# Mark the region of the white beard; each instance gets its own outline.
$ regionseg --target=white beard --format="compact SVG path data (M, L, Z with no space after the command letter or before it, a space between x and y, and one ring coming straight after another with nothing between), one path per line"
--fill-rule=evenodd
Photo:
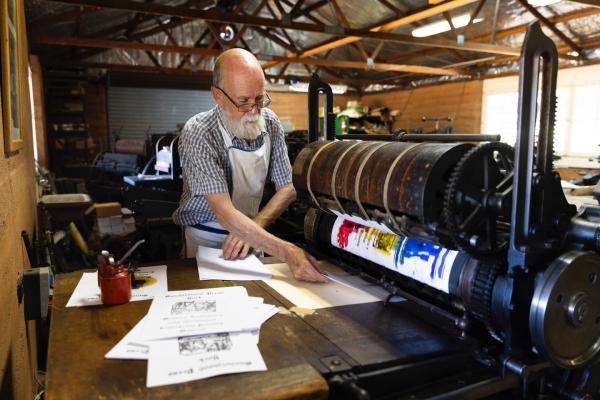
M248 114L244 114L240 120L234 120L226 111L224 114L224 118L227 129L238 138L248 140L254 140L259 136L261 132L265 131L265 120L261 113L252 115Z

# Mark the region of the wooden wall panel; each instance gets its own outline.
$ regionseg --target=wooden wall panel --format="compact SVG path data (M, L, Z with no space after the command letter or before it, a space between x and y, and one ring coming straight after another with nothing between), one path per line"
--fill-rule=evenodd
M292 121L295 130L304 130L308 129L308 97L306 93L268 92L273 101L269 108L273 110L279 117L281 119L288 119ZM351 95L334 95L334 106L339 106L342 110L346 108L347 101L356 99L356 97Z
M386 106L392 110L397 109L401 112L400 116L396 121L394 127L408 130L423 126L427 132L434 129L434 122L421 122L421 116L451 116L453 119L454 133L479 133L481 122L482 88L482 81L471 81L426 87L410 90L396 91L362 96L360 100L363 104L374 108ZM307 95L303 93L274 92L269 94L273 100L270 107L282 119L289 118L293 123L295 129L307 129ZM347 101L358 100L357 96L347 95L334 95L334 105L345 110Z
M0 220L0 284L0 326L2 330L0 337L0 398L5 399L29 400L33 398L35 389L33 378L35 358L35 349L31 344L35 335L35 331L28 331L24 320L23 305L19 305L17 299L17 281L29 264L21 238L21 231L25 230L31 235L34 229L35 219L36 188L34 170L32 121L27 74L28 57L23 2L16 0L19 10L18 42L21 97L21 119L20 124L25 146L12 154L5 154L3 141L0 141ZM6 18L2 12L0 18Z
M449 116L453 118L454 133L480 133L482 98L482 81L471 81L467 82L454 83L425 87L409 90L396 91L362 96L362 103L373 108L385 106L393 110L399 110L400 114L395 121L394 128L402 128L408 130L419 127L423 127L426 133L434 130L434 122L421 122L421 116L439 116L444 117ZM447 126L444 121L439 126Z
M456 83L421 88L413 90L397 91L362 96L361 100L366 106L375 107L387 106L392 110L397 109L401 111L401 115L396 121L394 127L408 129L424 126L426 131L433 130L433 122L423 123L420 119L421 115L436 116L452 116L455 133L479 133L481 121L482 87L482 81ZM86 119L90 126L90 131L98 148L98 152L106 150L108 130L106 120L106 87L99 85L87 85L85 99ZM270 107L281 119L291 121L295 130L308 129L308 108L307 95L303 93L269 92L273 101ZM342 110L346 108L346 103L351 100L358 100L357 96L347 95L334 95L334 105L339 106Z

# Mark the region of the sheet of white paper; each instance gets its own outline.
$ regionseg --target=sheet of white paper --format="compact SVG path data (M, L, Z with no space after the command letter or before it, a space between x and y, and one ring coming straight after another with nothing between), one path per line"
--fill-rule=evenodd
M167 291L167 265L159 266L141 267L136 270L135 275L136 281L140 281L141 286L132 290L132 296L131 301L150 300L156 295ZM101 295L98 283L97 272L83 274L72 295L67 303L66 307L75 307L97 305L101 305Z
M256 323L259 327L270 318L278 312L277 308L273 305L267 304L263 304L264 298L250 297L248 299L250 300L252 312L256 319ZM255 343L258 344L259 342L259 329L251 331L255 338Z
M145 316L104 356L108 359L148 359L148 354L150 341L145 341L142 339L143 331L143 324L145 320ZM257 321L257 325L261 325L278 312L277 307L273 305L263 303L264 299L259 297L247 297L248 300L252 307L252 309ZM255 343L259 343L259 329L250 332L255 339Z
M278 308L276 306L270 305L263 305L261 313L259 316L259 323L262 325L264 323L278 312Z
M328 276L332 279L326 283L312 283L295 280L287 264L283 263L279 264L267 264L274 278L263 281L270 286L296 306L304 308L313 309L380 301L385 298L386 292L382 289L365 281L360 280L360 286L356 288L356 283L351 283L349 279L343 275L339 275L328 271Z
M260 305L264 303L264 299L261 297L248 296L247 300L251 305L256 306Z
M389 296L389 292L384 289L380 286L369 282L357 275L353 275L339 267L329 262L323 260L319 262L321 268L330 279L337 281L342 284L361 290L383 300ZM388 300L393 303L407 300L399 296L396 296Z
M199 335L217 333L257 330L259 327L245 288L238 286L180 291L171 291L155 297L149 309L143 331L143 340L149 340L172 338L191 335Z
M272 276L269 271L258 259L255 255L251 254L244 259L238 260L224 260L221 249L217 249L199 246L196 256L199 278L201 280L234 280L238 281L247 280L257 280L268 279Z
M576 185L568 181L562 180L561 181L561 187L564 189L576 189L582 187L578 185Z
M224 374L254 371L263 371L267 369L252 334L246 333L224 333L208 335L183 337L172 339L151 342L147 371L147 387L152 387L196 380Z
M105 355L105 358L110 359L132 359L143 360L148 359L149 343L142 340L141 337L145 316Z

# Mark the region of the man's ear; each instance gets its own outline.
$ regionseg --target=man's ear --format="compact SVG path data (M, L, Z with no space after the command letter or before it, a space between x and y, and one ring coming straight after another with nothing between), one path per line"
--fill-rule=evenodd
M223 106L222 103L223 99L222 94L216 87L212 86L211 87L211 93L215 101L218 105L222 107Z

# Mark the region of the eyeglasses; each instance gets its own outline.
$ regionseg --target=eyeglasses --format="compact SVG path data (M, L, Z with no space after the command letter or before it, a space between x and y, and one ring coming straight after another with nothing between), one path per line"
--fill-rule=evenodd
M217 86L213 86L217 89L220 90L237 109L240 112L248 112L252 110L256 106L258 110L270 105L272 101L266 92L264 98L254 103L249 103L237 104L224 90Z

